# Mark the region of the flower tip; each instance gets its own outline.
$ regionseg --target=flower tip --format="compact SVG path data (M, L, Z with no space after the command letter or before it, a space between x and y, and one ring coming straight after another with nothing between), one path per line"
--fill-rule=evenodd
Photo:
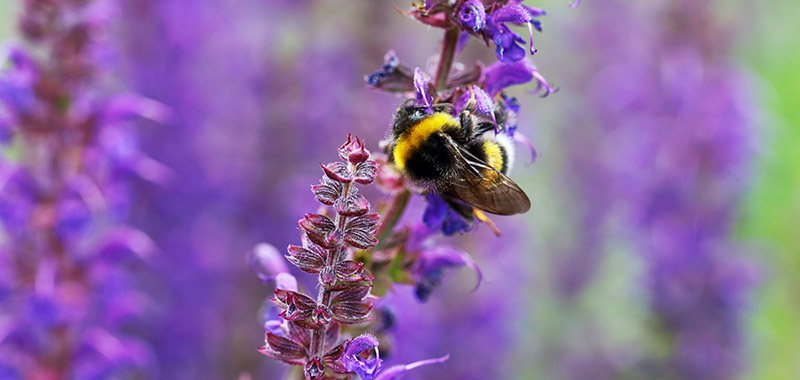
M275 247L267 243L260 243L253 248L248 258L249 264L259 278L265 283L275 279L277 275L288 272L283 256Z

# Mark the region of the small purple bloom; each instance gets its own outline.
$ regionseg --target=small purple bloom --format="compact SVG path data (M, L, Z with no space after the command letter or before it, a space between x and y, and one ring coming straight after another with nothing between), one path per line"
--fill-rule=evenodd
M475 32L480 32L486 26L486 16L484 4L479 0L467 0L459 10L459 18L463 25L471 29Z
M517 43L524 44L524 39L508 27L506 23L526 24L528 26L530 39L529 46L530 53L533 54L537 51L533 46L533 28L541 32L541 22L533 18L546 14L543 10L518 4L511 4L493 11L487 18L487 23L484 32L484 37L493 41L496 45L496 55L501 62L512 63L520 60L525 57L525 49Z
M433 98L430 93L429 88L429 82L420 68L416 68L414 72L414 86L416 94L416 104L419 106L425 106L428 113L432 113L432 108Z
M472 104L476 112L480 114L491 116L495 129L495 133L499 133L495 112L495 107L494 102L490 96L478 86L470 85L467 92L464 93L457 101L455 106L456 110L462 110L466 108L471 104Z
M439 286L444 275L444 269L465 266L471 267L476 273L478 277L476 288L482 282L482 273L470 256L462 250L443 245L433 245L429 238L434 230L422 226L412 229L407 249L419 252L418 257L411 270L411 274L416 283L415 294L420 301L427 301L435 288Z
M481 81L485 90L490 96L494 96L501 92L506 88L511 86L523 84L536 80L537 85L533 93L537 93L542 92L542 98L550 94L556 92L547 82L539 72L535 65L530 61L525 59L512 63L508 64L500 62L496 62L485 69L482 76Z
M465 109L470 102L474 102L475 111L480 114L491 116L494 114L495 109L493 100L487 93L478 86L470 85L465 93L460 96L455 105L455 109L458 111Z
M364 380L372 380L381 369L382 361L379 356L378 341L374 336L367 334L363 334L349 341L345 345L344 354L341 360L348 371L357 373ZM361 357L361 353L368 350L374 350L375 355L374 358L369 358L365 359Z
M249 264L258 277L265 283L269 282L276 278L279 274L289 272L283 256L275 247L267 243L261 243L255 246L249 257ZM286 288L279 287L285 290Z
M59 202L57 209L56 221L57 225L57 230L61 238L67 241L73 241L82 236L87 230L91 222L91 214L85 202L75 197L70 197Z
M288 272L283 272L275 275L275 288L282 289L296 292L298 290L298 286L296 278Z
M496 47L496 55L499 60L506 63L512 63L520 60L525 57L525 49L516 44L526 42L516 33L510 30L511 29L501 23L500 25L493 25L487 29L491 31L492 37Z
M394 50L389 50L386 54L384 58L384 63L382 67L378 70L372 74L365 77L367 84L371 86L376 86L383 80L394 72L399 65L399 60Z
M467 232L472 229L473 224L468 222L457 212L450 207L439 195L433 193L429 193L425 195L427 201L427 205L423 214L423 222L425 226L434 229L441 229L444 234L448 236L458 233Z

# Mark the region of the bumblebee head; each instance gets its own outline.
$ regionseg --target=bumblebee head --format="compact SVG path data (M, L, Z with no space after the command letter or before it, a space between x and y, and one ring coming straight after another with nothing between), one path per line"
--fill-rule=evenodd
M394 124L392 130L392 134L395 139L410 128L418 124L425 119L431 116L431 114L426 106L417 106L415 103L415 99L408 99L399 107L394 116ZM444 103L432 105L433 112L445 112L450 113L454 107L450 104Z

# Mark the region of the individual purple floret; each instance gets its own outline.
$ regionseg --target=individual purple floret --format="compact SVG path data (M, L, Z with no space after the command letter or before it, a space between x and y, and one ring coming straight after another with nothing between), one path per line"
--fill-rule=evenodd
M470 0L459 2L440 1L427 2L408 12L416 19L431 26L447 29L456 28L465 36L471 34L482 38L488 46L490 42L495 44L496 55L499 60L506 63L516 62L524 58L527 50L533 55L537 50L533 47L533 30L542 31L541 23L537 18L547 14L541 9L521 4L523 0L500 0L485 2L478 0ZM527 43L520 35L510 29L507 24L514 24L527 26L529 33L528 49L522 47Z

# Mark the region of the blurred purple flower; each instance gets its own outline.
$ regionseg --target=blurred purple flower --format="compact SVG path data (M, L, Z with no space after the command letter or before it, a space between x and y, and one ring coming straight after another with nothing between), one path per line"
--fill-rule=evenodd
M94 78L107 69L94 53L101 48L105 22L114 12L100 1L73 2L26 2L20 16L20 33L26 42L24 47L13 47L4 58L9 62L0 62L0 107L6 140L19 146L18 157L2 163L2 195L0 199L0 221L8 238L0 247L4 263L14 268L13 276L0 282L15 289L8 297L0 297L0 319L3 325L0 342L0 356L15 358L8 371L22 378L71 378L154 377L155 360L149 345L139 338L144 332L143 323L153 306L150 298L137 288L138 281L131 264L141 264L152 249L151 241L125 222L126 213L116 211L115 202L125 203L118 194L134 180L135 171L127 167L127 157L141 157L134 144L122 144L110 149L104 136L121 135L128 137L133 133L123 121L101 117L110 111L107 90Z
M273 246L267 243L261 243L254 247L250 255L248 256L250 265L258 277L265 283L274 280L278 275L288 272L288 268L285 262L283 255Z
M433 241L432 237L439 228L435 227L431 228L423 225L418 225L411 229L409 240L406 247L407 251L416 253L417 257L410 271L411 276L415 279L415 294L418 300L424 302L429 299L434 289L440 285L444 276L444 269L467 266L474 270L478 277L476 288L480 285L483 275L477 265L467 253L460 249ZM458 221L464 221L460 216L456 215L451 217ZM441 208L454 212L442 202Z
M629 26L608 28L608 35L596 35L596 25L584 30L592 47L602 46L594 60L586 56L592 68L588 86L589 118L599 123L600 130L583 142L570 139L570 146L578 150L591 145L591 153L575 152L575 171L582 172L585 202L597 205L590 208L582 223L592 229L609 215L610 209L598 205L620 203L630 210L631 237L645 262L644 282L650 292L650 306L659 323L659 336L670 340L668 358L646 356L654 353L640 353L650 376L698 380L720 380L738 377L744 364L743 314L754 277L752 265L743 258L733 227L750 153L752 133L751 104L740 73L731 68L729 46L718 37L728 29L711 18L711 9L707 3L680 1L643 11L620 2L598 5L586 4L609 17L622 17L638 20ZM568 271L570 284L585 284L593 270L583 267ZM576 252L581 258L572 262L582 265L598 261L599 252L591 251L591 261L582 246ZM600 232L589 233L582 244L589 247L602 246Z

